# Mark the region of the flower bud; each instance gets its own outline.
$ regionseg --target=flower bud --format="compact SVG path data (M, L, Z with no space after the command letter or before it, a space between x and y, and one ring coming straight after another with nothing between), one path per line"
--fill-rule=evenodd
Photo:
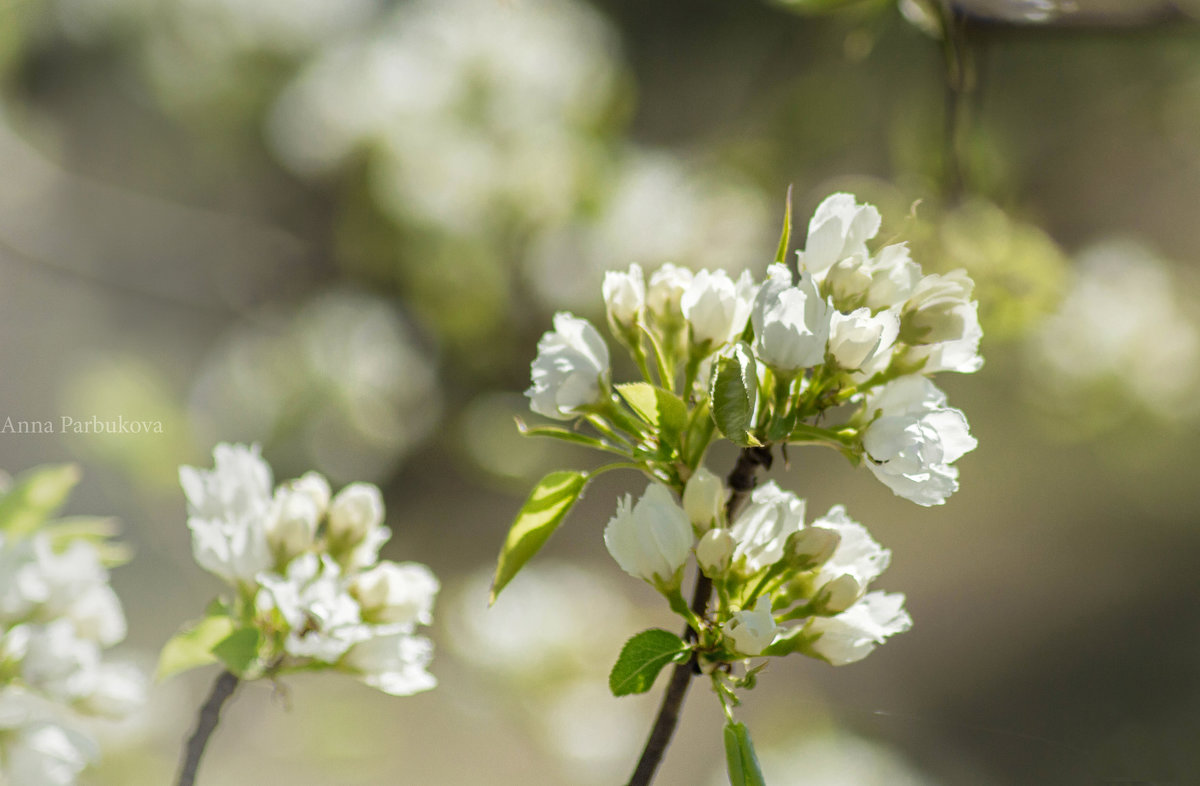
M809 526L788 536L784 546L783 560L787 563L791 571L798 572L810 570L823 564L830 559L835 552L841 539L836 531L822 527Z
M613 271L606 272L602 288L608 318L616 333L632 334L641 320L646 298L646 291L642 268L634 262L627 272Z
M314 542L320 516L320 512L312 495L294 488L279 488L275 496L272 509L265 526L267 539L275 554L284 562L308 549Z
M668 263L663 265L651 275L646 294L646 307L657 325L664 328L673 328L682 324L683 316L681 309L681 299L692 281L693 275L690 269Z
M318 512L318 516L324 516L328 509L331 497L331 491L330 486L326 478L318 472L310 471L299 478L290 482L290 487L293 491L305 494L312 500Z
M431 624L433 603L440 586L436 578L426 566L416 563L399 564L384 560L374 567L357 575L351 583L350 590L361 606L363 618L371 622L390 624Z
M877 351L890 349L899 331L898 319L892 312L883 311L873 316L868 308L862 307L849 314L833 311L828 351L828 355L839 368L852 370L860 369L875 356Z
M328 520L328 530L330 539L338 543L357 544L363 541L369 533L381 526L384 516L384 507L381 493L375 485L367 483L353 483L343 488L333 499L330 505Z
M705 533L701 538L696 547L696 553L697 561L703 573L710 578L716 578L724 574L729 568L736 543L729 530L721 528L714 528Z
M821 586L814 598L812 604L816 613L826 615L837 614L847 610L862 597L865 589L852 574L843 574Z
M731 640L735 651L746 656L757 656L773 642L778 630L773 614L770 596L764 595L759 597L753 611L742 610L733 613L730 619L722 627L723 633Z
M686 560L694 541L691 525L686 513L676 502L667 487L656 483L651 483L637 504L631 508L631 497L627 495L619 501L617 511L606 527L604 534L605 544L612 556L627 573L657 586L678 584L680 569Z
M710 529L720 518L725 499L725 492L721 479L705 468L700 466L687 482L682 499L684 509L692 523L700 532Z
M866 254L866 241L875 237L881 225L881 216L874 206L867 204L859 204L853 194L837 193L826 198L817 208L809 224L805 250L799 254L801 268L819 276L835 263L849 256Z

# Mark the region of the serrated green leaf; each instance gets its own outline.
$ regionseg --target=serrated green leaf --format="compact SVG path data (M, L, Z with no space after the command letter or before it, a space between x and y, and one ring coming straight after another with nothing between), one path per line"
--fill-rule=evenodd
M690 646L675 634L659 629L650 629L637 634L626 642L610 674L609 681L610 689L615 696L643 693L649 690L660 671L669 664L682 662L688 658L691 650Z
M680 397L663 388L643 382L616 385L615 387L622 397L637 414L646 422L660 429L663 436L672 441L685 429L687 421L687 406Z
M757 397L757 376L753 357L747 348L740 347L730 354L718 357L710 388L713 419L723 436L741 447L757 446L761 444L752 434L754 409Z
M724 729L724 739L729 779L731 786L765 786L765 781L750 738L745 725L740 722L728 722Z
M161 651L155 678L160 681L179 673L198 667L217 662L217 658L212 652L214 647L232 634L235 628L234 622L229 616L211 616L190 625L167 641Z
M228 667L231 672L240 677L244 676L248 669L257 661L260 633L256 628L246 627L234 631L215 645L211 650L212 654Z
M488 603L494 603L500 592L555 531L582 493L590 477L589 473L574 471L557 471L542 478L531 492L510 528L500 553Z
M81 474L77 465L70 464L34 468L16 478L11 489L0 498L0 531L13 536L25 535L36 529L56 512L65 502L70 492L80 479Z

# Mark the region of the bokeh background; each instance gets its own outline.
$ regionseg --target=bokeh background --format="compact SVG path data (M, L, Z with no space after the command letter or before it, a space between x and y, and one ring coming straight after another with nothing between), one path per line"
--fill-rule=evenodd
M315 467L339 483L368 479L384 487L395 537L384 556L428 563L444 581L435 622L437 691L398 700L331 676L244 687L214 739L200 777L207 784L615 784L630 772L659 697L611 699L604 678L625 637L649 625L675 625L649 589L623 575L599 539L617 494L642 489L636 476L604 475L538 559L486 613L486 586L500 541L528 486L546 469L592 463L590 455L516 436L536 340L559 308L602 319L601 272L638 262L764 270L775 246L785 190L793 184L799 227L826 193L848 189L882 208L885 238L909 240L926 271L967 267L978 283L987 364L978 374L946 381L952 403L966 411L981 446L960 463L962 488L943 509L921 510L825 452L798 451L771 475L819 511L841 501L895 554L881 587L906 593L915 626L861 663L838 669L796 658L774 664L743 708L772 785L992 786L1200 783L1200 532L1197 434L1200 427L1200 7L1192 0L964 0L950 10L922 2L535 0L0 0L0 419L160 420L163 434L0 434L0 465L12 473L44 462L78 461L86 472L71 512L118 515L137 557L113 577L132 623L127 652L152 666L158 647L220 589L191 559L177 465L207 465L215 441L259 441L281 480ZM106 756L86 784L165 784L212 673L199 671L155 687L146 717L104 731ZM694 689L658 784L722 783L718 703ZM708 465L723 475L733 458L717 450Z

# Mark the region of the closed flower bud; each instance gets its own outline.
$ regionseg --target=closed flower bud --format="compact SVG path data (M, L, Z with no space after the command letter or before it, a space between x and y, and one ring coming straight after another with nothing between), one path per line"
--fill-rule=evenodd
M331 490L328 480L318 472L310 471L288 484L292 491L305 494L312 500L318 512L318 516L324 516L328 509L331 497Z
M380 491L375 485L367 483L353 483L343 488L331 501L328 519L328 531L331 540L339 544L357 544L363 541L370 532L380 527L384 517L384 506Z
M700 466L687 482L682 499L684 509L692 523L700 531L708 530L720 520L721 512L725 502L725 492L721 479L705 468Z
M321 512L311 494L293 488L280 488L275 495L273 507L266 524L266 534L269 543L283 562L308 549L314 542Z
M683 324L684 319L681 309L681 299L692 281L693 274L690 269L668 263L663 265L651 275L646 293L646 307L656 324L661 327L670 329Z
M853 575L843 574L824 584L818 591L813 601L813 607L816 613L828 615L837 614L847 610L862 597L865 588Z
M826 300L821 297L810 274L805 272L796 286L792 286L791 272L783 265L774 263L768 270L768 280L760 289L753 306L751 317L755 335L755 351L758 357L774 370L788 375L823 362L829 337L831 310Z
M729 530L721 528L714 528L705 533L700 539L696 547L696 553L697 561L703 573L710 578L717 578L723 575L729 568L736 543Z
M751 611L745 610L734 612L729 620L722 627L722 631L732 642L734 651L745 656L757 656L772 643L779 629L773 615L770 596L764 595L758 598L755 608Z
M646 299L646 290L642 268L634 262L627 272L613 271L606 272L602 287L602 291L609 321L617 333L632 333L641 321Z
M605 546L624 571L658 586L677 585L679 578L677 574L687 558L694 540L691 524L685 512L676 502L667 487L660 484L651 483L637 504L631 507L631 497L627 495L618 502L617 512L607 524L604 534Z
M554 316L554 330L544 334L538 344L538 354L531 366L531 387L525 392L531 401L531 409L541 415L560 420L569 420L579 416L587 406L600 402L606 394L610 374L608 349L597 330L585 319L578 318L566 312L560 312Z
M783 558L793 572L807 571L822 565L832 557L841 539L836 531L818 526L810 526L791 534L785 542Z

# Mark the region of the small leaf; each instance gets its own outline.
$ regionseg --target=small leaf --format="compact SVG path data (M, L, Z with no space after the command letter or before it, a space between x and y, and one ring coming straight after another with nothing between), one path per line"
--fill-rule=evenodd
M600 450L612 450L611 446L596 438L588 435L554 426L529 426L519 417L515 419L518 430L522 436L548 437Z
M34 468L18 477L9 491L0 498L0 530L14 537L30 533L56 512L65 502L72 488L78 483L81 474L77 465L66 464Z
M788 185L785 203L785 212L783 226L779 244L775 258L775 262L781 264L785 264L787 253L790 243L792 225L791 221L792 217L792 186Z
M689 657L691 647L676 635L662 629L650 629L637 634L626 642L610 674L609 681L610 689L615 696L643 693L649 690L660 671L669 664L683 662Z
M500 592L555 531L582 493L590 477L588 473L572 471L557 471L549 474L540 480L531 492L510 528L500 553L488 603L494 603Z
M761 444L750 432L753 426L752 420L757 396L757 377L753 357L744 346L738 345L731 354L718 357L710 388L714 420L717 427L725 437L741 447L757 446Z
M660 429L663 435L672 441L686 428L687 418L687 406L680 397L663 388L643 382L615 385L616 389L633 410L646 422Z
M247 627L236 630L220 641L210 651L235 674L240 677L245 675L246 671L257 661L260 636L259 631L252 627Z
M784 656L800 650L806 644L808 637L804 635L804 626L796 626L783 635L777 637L760 655L765 656Z
M179 673L198 667L217 662L217 658L212 652L213 648L228 637L234 630L234 622L229 616L209 616L202 620L192 624L166 642L160 654L156 675L156 680L160 681Z
M724 729L724 739L729 778L731 786L765 786L765 781L746 727L742 722L728 722Z

